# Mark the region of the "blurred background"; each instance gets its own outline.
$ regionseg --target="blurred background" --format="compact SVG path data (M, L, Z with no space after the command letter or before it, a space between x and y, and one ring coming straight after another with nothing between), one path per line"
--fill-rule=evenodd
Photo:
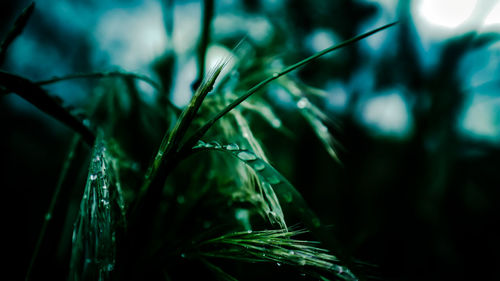
M382 280L500 280L499 210L500 184L500 1L480 0L351 1L249 0L215 0L206 68L221 58L229 56L258 63L272 73L332 45L377 27L398 20L398 25L312 63L291 74L292 79L324 93L323 97L312 101L336 123L334 135L338 141L340 165L331 159L306 123L290 109L292 102L280 94L281 88L271 84L262 94L277 102L276 114L293 135L256 129L256 136L262 140L275 167L289 178L322 219L333 228L345 252L359 260L374 265L373 276ZM2 69L35 81L68 74L99 71L124 70L148 75L168 88L171 101L179 107L186 105L192 94L192 85L197 76L197 46L201 32L203 5L200 1L164 0L45 0L37 1L35 11L24 31L9 48ZM71 131L14 94L0 97L2 187L5 191L4 231L15 250L6 252L11 260L6 280L21 279L29 261L71 137ZM65 106L84 109L99 81L82 79L46 86L50 93L62 99ZM0 35L5 36L17 16L31 2L9 0L0 2ZM144 82L136 82L145 103L154 101L156 92ZM245 56L232 49L244 38ZM60 243L70 243L61 233L52 237ZM53 267L62 272L68 269Z

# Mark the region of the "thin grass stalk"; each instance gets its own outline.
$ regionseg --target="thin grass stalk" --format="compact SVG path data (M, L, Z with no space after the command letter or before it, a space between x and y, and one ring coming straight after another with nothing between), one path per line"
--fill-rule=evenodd
M66 159L65 160L59 176L58 181L47 211L45 215L43 224L29 264L25 278L26 281L30 280L32 270L36 261L47 230L54 212L55 206L59 198L59 195L62 188L63 184L66 179L68 171L73 161L76 149L80 143L81 139L78 135L75 135L71 141Z
M347 40L337 45L335 45L317 53L284 69L280 72L276 72L271 76L262 81L250 89L243 95L236 99L200 128L184 143L182 150L187 153L203 135L221 118L252 95L271 82L286 74L315 60L331 52L347 46L363 39L388 28L394 26L398 22L393 22Z
M0 44L0 66L4 63L6 55L7 50L13 41L21 34L25 27L34 10L35 4L33 1L29 6L27 6L17 18L14 24L7 34L4 40Z
M95 140L95 136L93 132L79 120L72 115L54 99L43 89L38 85L25 78L0 70L0 83L7 91L15 93L35 106L42 111L53 117L81 135L82 139L90 146L92 146Z

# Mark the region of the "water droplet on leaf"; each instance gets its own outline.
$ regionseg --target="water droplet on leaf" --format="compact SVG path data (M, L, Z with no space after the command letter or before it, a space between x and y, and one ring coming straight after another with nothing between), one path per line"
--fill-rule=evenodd
M257 157L252 153L246 151L242 151L237 154L237 157L244 161L252 161L257 159Z
M239 146L236 144L229 144L225 146L225 149L228 150L239 150Z

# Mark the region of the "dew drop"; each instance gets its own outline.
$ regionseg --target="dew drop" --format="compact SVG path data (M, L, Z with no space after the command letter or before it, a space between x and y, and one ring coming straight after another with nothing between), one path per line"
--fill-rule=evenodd
M192 148L201 148L206 146L205 142L201 140L198 140L197 144Z
M266 166L263 162L259 161L258 161L253 164L253 168L258 171L261 171L265 169L266 167Z
M228 150L239 150L239 146L236 144L229 144L225 146L225 149Z
M212 141L208 143L207 146L215 148L221 148L220 142L219 144L217 141Z
M275 264L279 267L283 264L280 263L278 262Z
M280 183L280 181L281 181L277 175L273 174L272 174L268 176L267 175L266 179L269 183L273 185L276 184Z
M97 175L95 174L91 174L90 176L90 180L92 180L92 181L97 179Z
M186 258L186 254L185 253L181 253L181 257L184 258Z
M271 75L276 78L277 77L279 76L279 73L277 72L275 72Z
M306 260L304 259L300 259L299 261L298 259L298 264L302 266L305 266L306 264Z
M300 99L297 103L297 107L301 109L306 108L309 102L307 99L308 98L304 98L304 97Z
M246 151L242 151L237 154L237 157L244 161L252 161L257 159L257 157L252 153Z
M271 124L274 128L278 128L281 127L282 123L281 120L277 119L273 119L271 122Z

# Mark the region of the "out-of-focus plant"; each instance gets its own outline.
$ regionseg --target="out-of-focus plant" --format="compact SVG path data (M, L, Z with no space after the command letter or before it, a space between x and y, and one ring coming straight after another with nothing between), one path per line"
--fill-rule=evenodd
M310 126L325 148L326 153L337 162L336 142L331 133L333 127L330 120L309 98L316 93L314 89L283 76L333 51L347 46L393 25L388 24L324 50L286 68L256 74L254 66L236 59L229 76L220 77L232 57L224 58L195 84L199 85L187 106L181 110L168 101L164 86L142 75L120 71L79 74L35 82L2 70L0 74L0 86L3 94L15 93L74 130L76 134L65 162L25 279L32 279L31 272L36 263L39 251L58 200L73 200L59 196L62 189L71 188L66 185L69 170L75 165L75 154L85 153L80 144L85 142L91 149L85 188L70 187L79 190L79 209L73 228L69 279L73 280L184 279L212 271L213 277L222 280L245 279L245 266L234 267L232 263L268 263L284 267L303 275L321 279L357 280L354 270L347 269L356 264L337 250L338 245L329 229L323 225L296 189L271 163L264 144L254 134L252 123L257 116L269 123L268 130L289 131L274 112L273 104L264 98L248 99L271 82L284 89L296 106L296 110ZM71 79L87 79L92 78L114 78L103 81L102 92L91 97L93 107L85 109L85 118L78 117L45 90L42 86ZM1 45L0 58L5 57L8 46L22 30L34 8L33 3L25 10ZM157 102L145 103L133 80L144 80L157 90ZM204 28L199 54L199 75L204 74L204 57L208 43L208 28ZM207 8L204 23L209 23L214 8ZM289 225L291 221L299 221L308 231ZM313 242L309 230L321 243ZM213 1L205 1L206 7L211 7Z

